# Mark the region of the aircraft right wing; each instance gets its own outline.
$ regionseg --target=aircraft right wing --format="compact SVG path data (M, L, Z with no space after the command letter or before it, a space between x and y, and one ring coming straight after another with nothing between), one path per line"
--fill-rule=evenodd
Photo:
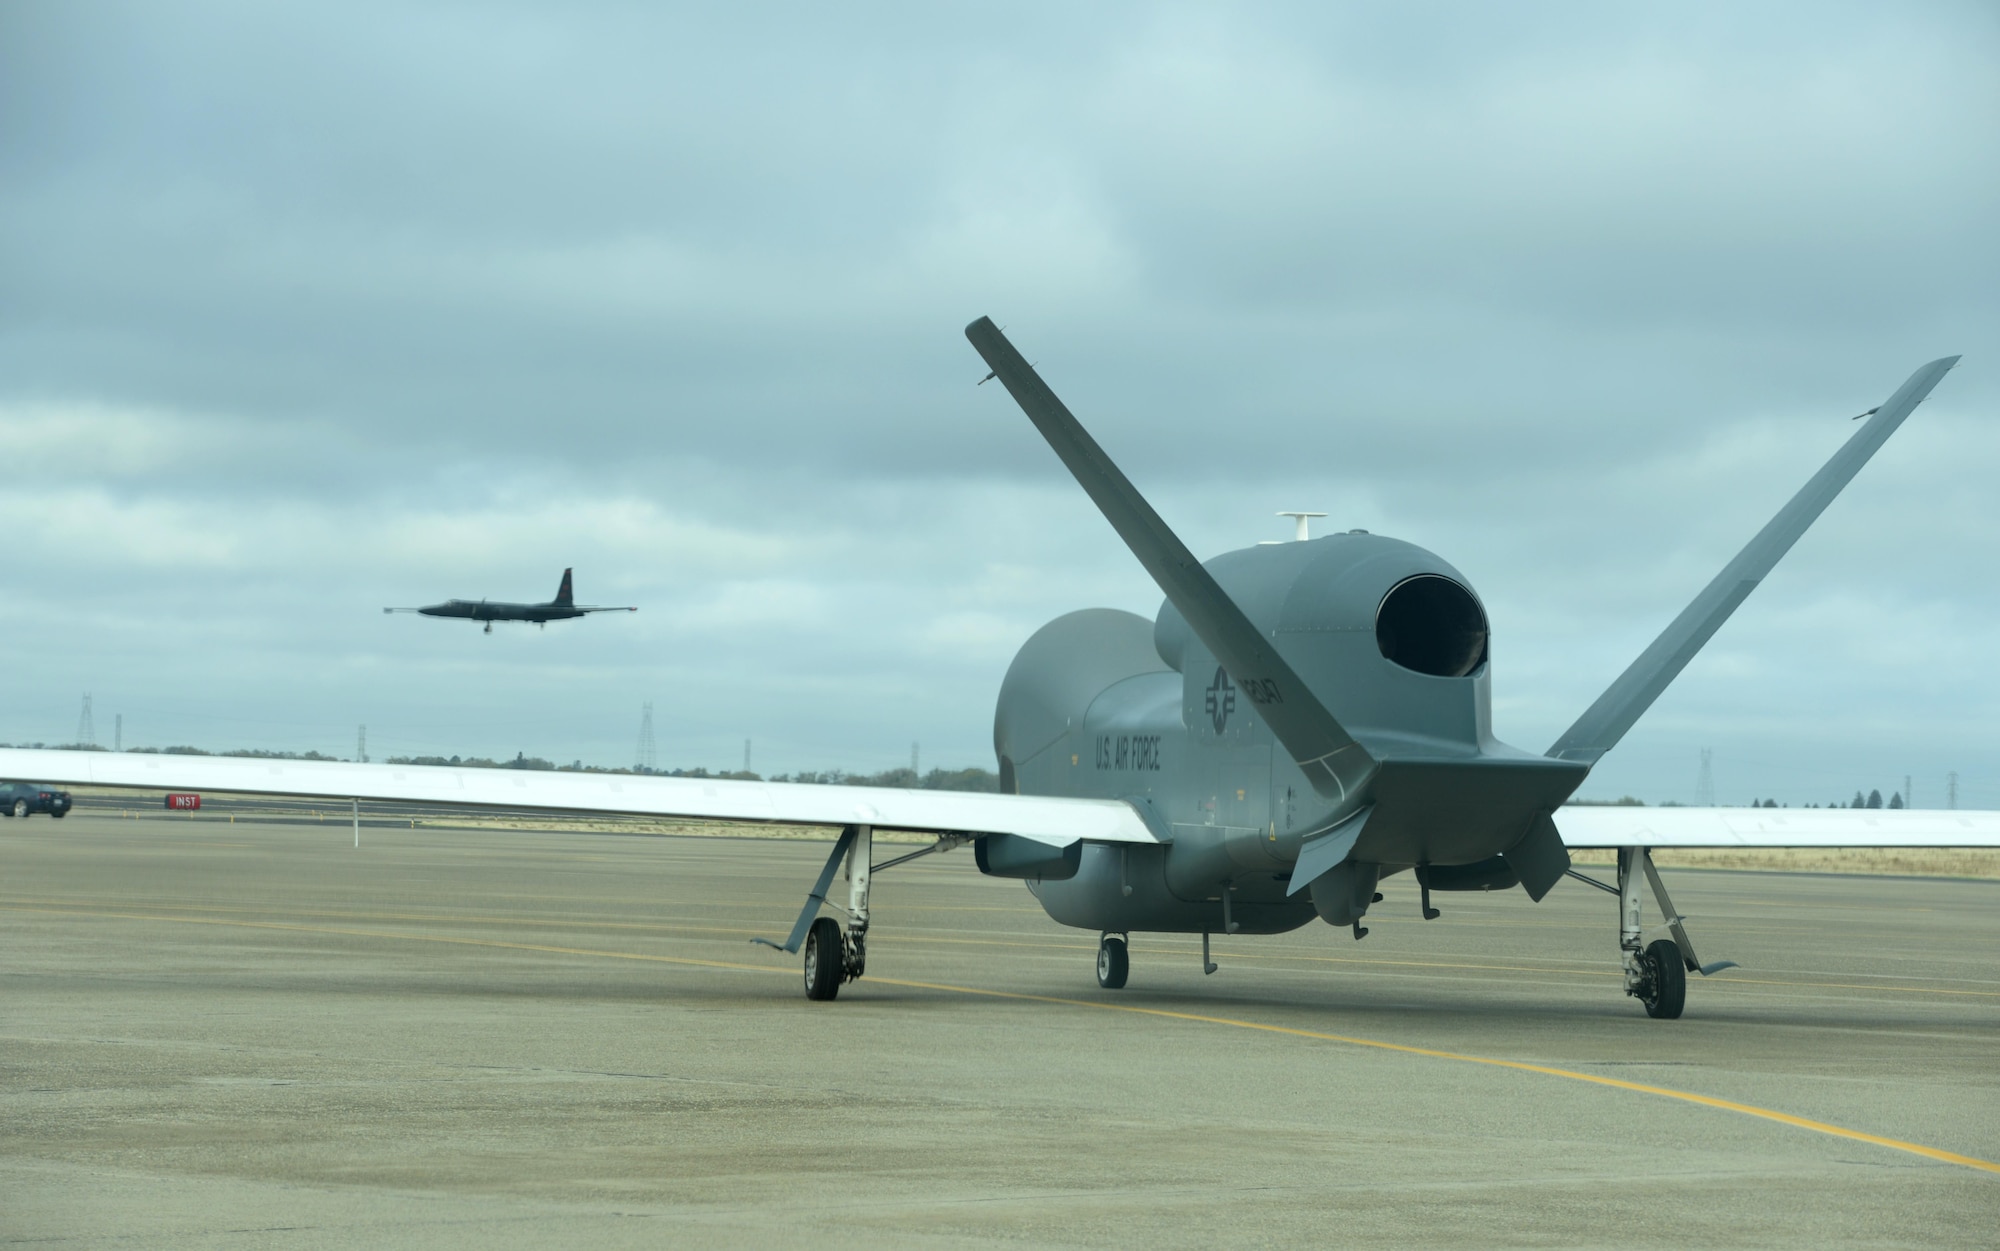
M1960 359L1954 355L1931 362L1917 370L1874 414L1546 752L1549 757L1592 764L1610 751L1913 410Z
M2000 812L1953 810L1705 808L1610 806L1565 806L1554 815L1566 846L1573 848L1649 847L1654 849L1729 848L1959 848L2000 847Z
M947 791L570 772L286 760L263 758L0 748L0 776L66 784L421 803L836 826L855 824L876 828L974 836L1008 834L1060 849L1080 841L1160 843L1134 807L1122 801Z

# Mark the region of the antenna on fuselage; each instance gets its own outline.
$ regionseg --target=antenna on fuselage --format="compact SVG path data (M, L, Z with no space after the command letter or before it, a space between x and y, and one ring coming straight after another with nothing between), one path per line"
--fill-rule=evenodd
M1328 515L1323 512L1291 511L1281 511L1274 515L1295 518L1295 530L1294 541L1306 542L1309 538L1309 518L1322 518Z

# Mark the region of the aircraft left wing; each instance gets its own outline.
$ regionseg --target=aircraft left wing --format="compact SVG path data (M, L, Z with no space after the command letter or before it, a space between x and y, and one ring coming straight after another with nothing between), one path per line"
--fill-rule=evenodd
M1010 834L1056 848L1082 841L1160 843L1133 806L1122 801L907 789L570 772L373 764L235 757L0 748L0 777L62 784L365 800L839 826L858 824L880 829L980 835Z
M1568 848L1650 847L1654 849L1735 848L1957 848L2000 847L2000 812L1943 810L1707 808L1578 806L1561 808L1554 817Z
M1366 783L1379 766L1297 674L1268 637L1236 605L992 321L983 316L966 327L968 339L1122 539L1240 689L1256 704L1259 715L1319 793L1343 801Z

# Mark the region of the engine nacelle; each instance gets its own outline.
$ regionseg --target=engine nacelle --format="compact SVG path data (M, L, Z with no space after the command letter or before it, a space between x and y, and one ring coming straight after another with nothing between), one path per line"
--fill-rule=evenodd
M1287 932L1311 921L1315 912L1305 898L1237 902L1226 912L1220 896L1191 900L1181 898L1168 888L1165 872L1166 848L1161 846L1084 843L1079 871L1069 880L1045 879L1029 886L1051 918L1063 925L1115 933L1136 931L1227 934L1230 921L1237 933L1272 934Z
M1334 926L1356 925L1366 913L1375 895L1380 873L1380 865L1350 861L1341 863L1312 881L1309 890L1312 905L1321 919Z
M995 834L977 838L974 844L975 860L980 871L986 875L1038 881L1061 881L1075 877L1081 862L1083 844L1079 841L1060 848L1013 834Z
M1487 891L1511 889L1519 884L1519 876L1503 857L1496 856L1474 863L1448 866L1434 865L1418 866L1415 871L1419 881L1433 891Z

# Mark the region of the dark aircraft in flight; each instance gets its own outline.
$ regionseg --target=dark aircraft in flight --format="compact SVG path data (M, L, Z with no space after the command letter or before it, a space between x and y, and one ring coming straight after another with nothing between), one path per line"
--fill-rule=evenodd
M412 612L435 617L468 619L485 623L484 632L490 633L494 621L522 621L544 626L550 621L571 619L602 611L637 611L636 606L579 606L574 603L571 569L566 568L553 601L538 604L452 599L441 604L412 608L384 607L384 613Z

